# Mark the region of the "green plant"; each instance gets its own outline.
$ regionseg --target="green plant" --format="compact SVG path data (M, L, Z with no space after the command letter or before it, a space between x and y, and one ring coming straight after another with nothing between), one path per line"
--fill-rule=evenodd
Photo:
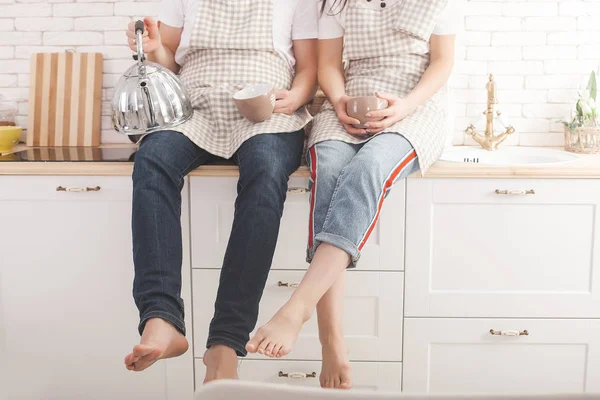
M572 130L581 127L594 127L598 126L598 117L599 115L596 102L597 96L597 81L595 72L592 72L589 79L587 87L584 91L579 93L579 97L575 107L575 112L570 121L559 121Z

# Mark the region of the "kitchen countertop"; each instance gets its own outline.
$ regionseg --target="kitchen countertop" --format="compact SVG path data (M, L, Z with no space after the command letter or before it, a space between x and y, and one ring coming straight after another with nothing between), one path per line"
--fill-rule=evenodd
M600 179L600 155L580 155L578 159L570 163L553 165L537 166L490 166L461 163L439 162L435 163L426 174L424 178L548 178L563 179L567 178ZM133 166L132 162L0 162L0 175L39 175L122 176L131 175ZM190 176L230 177L238 175L238 168L233 165L206 165L191 172ZM302 166L292 176L305 177L309 176L308 167ZM105 148L114 147L131 147L126 145L104 145ZM16 151L28 149L24 146L17 146ZM419 178L420 174L415 174L412 178Z

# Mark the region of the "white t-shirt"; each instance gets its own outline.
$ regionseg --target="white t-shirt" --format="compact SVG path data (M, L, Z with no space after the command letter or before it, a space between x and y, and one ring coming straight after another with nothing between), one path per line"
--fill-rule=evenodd
M274 0L273 21L273 37L275 50L287 61L293 70L295 63L295 58L292 50L293 40L314 39L318 38L318 9L317 4L319 0ZM176 52L175 61L181 65L189 48L190 40L200 1L211 1L209 0L162 0L160 8L159 21L167 25L178 28L183 28L180 44Z
M342 12L337 12L337 4L331 12L329 12L333 0L327 0L325 11L320 17L319 22L319 39L334 39L344 36L345 22L347 7ZM461 27L461 19L456 4L456 0L448 0L447 6L438 19L433 35L456 35ZM368 2L364 0L366 5L380 10L380 2L375 0ZM392 5L403 0L386 0L388 6ZM344 0L338 0L338 3Z

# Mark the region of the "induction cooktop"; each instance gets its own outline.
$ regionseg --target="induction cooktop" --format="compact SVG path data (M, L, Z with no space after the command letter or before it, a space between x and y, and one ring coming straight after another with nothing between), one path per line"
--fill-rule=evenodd
M134 147L89 148L79 147L49 147L47 148L38 148L25 150L8 155L0 156L0 162L130 162L134 161L135 153L138 149Z

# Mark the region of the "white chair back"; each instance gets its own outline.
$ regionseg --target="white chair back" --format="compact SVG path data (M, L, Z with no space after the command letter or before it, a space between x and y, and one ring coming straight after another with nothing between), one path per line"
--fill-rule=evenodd
M383 393L367 391L358 391L326 390L315 388L296 387L291 385L271 384L241 381L231 381L223 380L214 382L204 386L197 391L195 400L568 400L600 400L600 394L586 394L520 395L418 395L395 393Z

